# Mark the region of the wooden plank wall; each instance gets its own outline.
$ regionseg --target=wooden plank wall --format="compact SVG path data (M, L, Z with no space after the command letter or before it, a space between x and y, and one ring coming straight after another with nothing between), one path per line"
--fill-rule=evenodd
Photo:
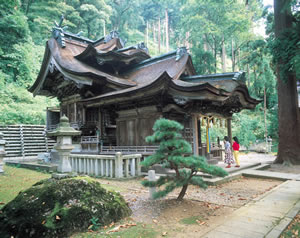
M0 131L4 134L4 138L7 143L5 147L6 153L6 157L16 157L35 156L40 153L50 152L53 147L55 143L55 140L51 139L46 136L46 126L42 125L0 125Z

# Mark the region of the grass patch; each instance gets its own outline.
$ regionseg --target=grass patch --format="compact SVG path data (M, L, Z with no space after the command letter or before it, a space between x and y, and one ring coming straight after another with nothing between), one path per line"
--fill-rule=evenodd
M109 185L101 183L101 181L97 181L101 184L102 187L109 191L118 192L123 192L127 191L126 189L118 187L113 185Z
M184 218L180 220L180 223L188 225L198 224L198 222L202 220L202 217L200 216L194 216L190 217Z
M281 235L280 238L293 238L300 237L300 213L298 213L298 214L293 220L291 223Z
M156 225L154 230L153 225L148 225L139 223L135 226L132 226L128 228L120 228L119 232L106 233L109 231L115 228L111 227L106 229L101 229L95 232L91 232L79 233L75 235L72 236L72 238L99 238L97 237L106 238L116 238L120 237L125 238L142 237L153 238L157 237L160 233L156 230L160 230ZM115 226L116 227L119 225Z
M0 176L0 209L7 203L14 199L20 191L27 189L37 182L44 179L52 177L51 176L51 175L32 170L20 168L9 166L4 166L4 174Z

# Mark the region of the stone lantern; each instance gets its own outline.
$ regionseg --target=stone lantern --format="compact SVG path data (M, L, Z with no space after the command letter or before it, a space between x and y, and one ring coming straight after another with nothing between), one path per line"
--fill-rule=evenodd
M74 147L72 144L72 138L73 136L77 136L81 134L81 132L76 130L70 126L69 120L65 115L60 118L60 122L57 129L53 131L47 133L48 136L53 136L57 137L57 142L53 149L57 149L59 159L57 171L60 173L67 173L72 172L71 163L70 165L69 156L71 151Z
M4 133L0 132L0 174L4 173L3 166L4 162L3 164L3 159L6 153L5 150L5 146L6 142L3 138L3 134Z

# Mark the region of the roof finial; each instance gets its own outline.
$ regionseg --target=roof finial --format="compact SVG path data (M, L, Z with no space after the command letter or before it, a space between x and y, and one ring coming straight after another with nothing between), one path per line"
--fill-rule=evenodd
M187 51L186 47L179 47L178 49L177 47L176 56L176 60L175 58L176 61L180 60L183 55L187 53Z
M56 38L56 40L62 48L65 48L64 30L65 28L67 28L62 26L62 25L64 18L64 17L62 14L59 24L55 21L55 25L52 29L52 35L55 40Z

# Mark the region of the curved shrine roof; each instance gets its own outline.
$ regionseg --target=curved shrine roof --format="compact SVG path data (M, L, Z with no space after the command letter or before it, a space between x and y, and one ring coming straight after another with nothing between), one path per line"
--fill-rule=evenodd
M176 99L180 98L187 101L206 101L217 102L221 105L226 103L235 96L243 108L254 108L260 101L251 97L245 84L245 73L241 72L227 73L207 75L196 75L192 60L186 49L182 47L176 50L157 57L150 58L144 45L140 44L136 46L125 47L122 41L115 32L94 42L85 38L81 38L76 35L65 33L65 38L51 38L47 43L44 58L40 72L37 79L33 85L29 90L35 95L48 95L57 96L50 90L46 88L47 81L54 80L53 68L63 76L63 82L59 81L62 87L68 85L68 81L74 81L79 88L87 86L95 88L94 85L111 88L108 90L101 90L93 96L88 98L83 98L81 101L89 107L112 104L133 100L137 100L147 96L151 97L163 92Z

